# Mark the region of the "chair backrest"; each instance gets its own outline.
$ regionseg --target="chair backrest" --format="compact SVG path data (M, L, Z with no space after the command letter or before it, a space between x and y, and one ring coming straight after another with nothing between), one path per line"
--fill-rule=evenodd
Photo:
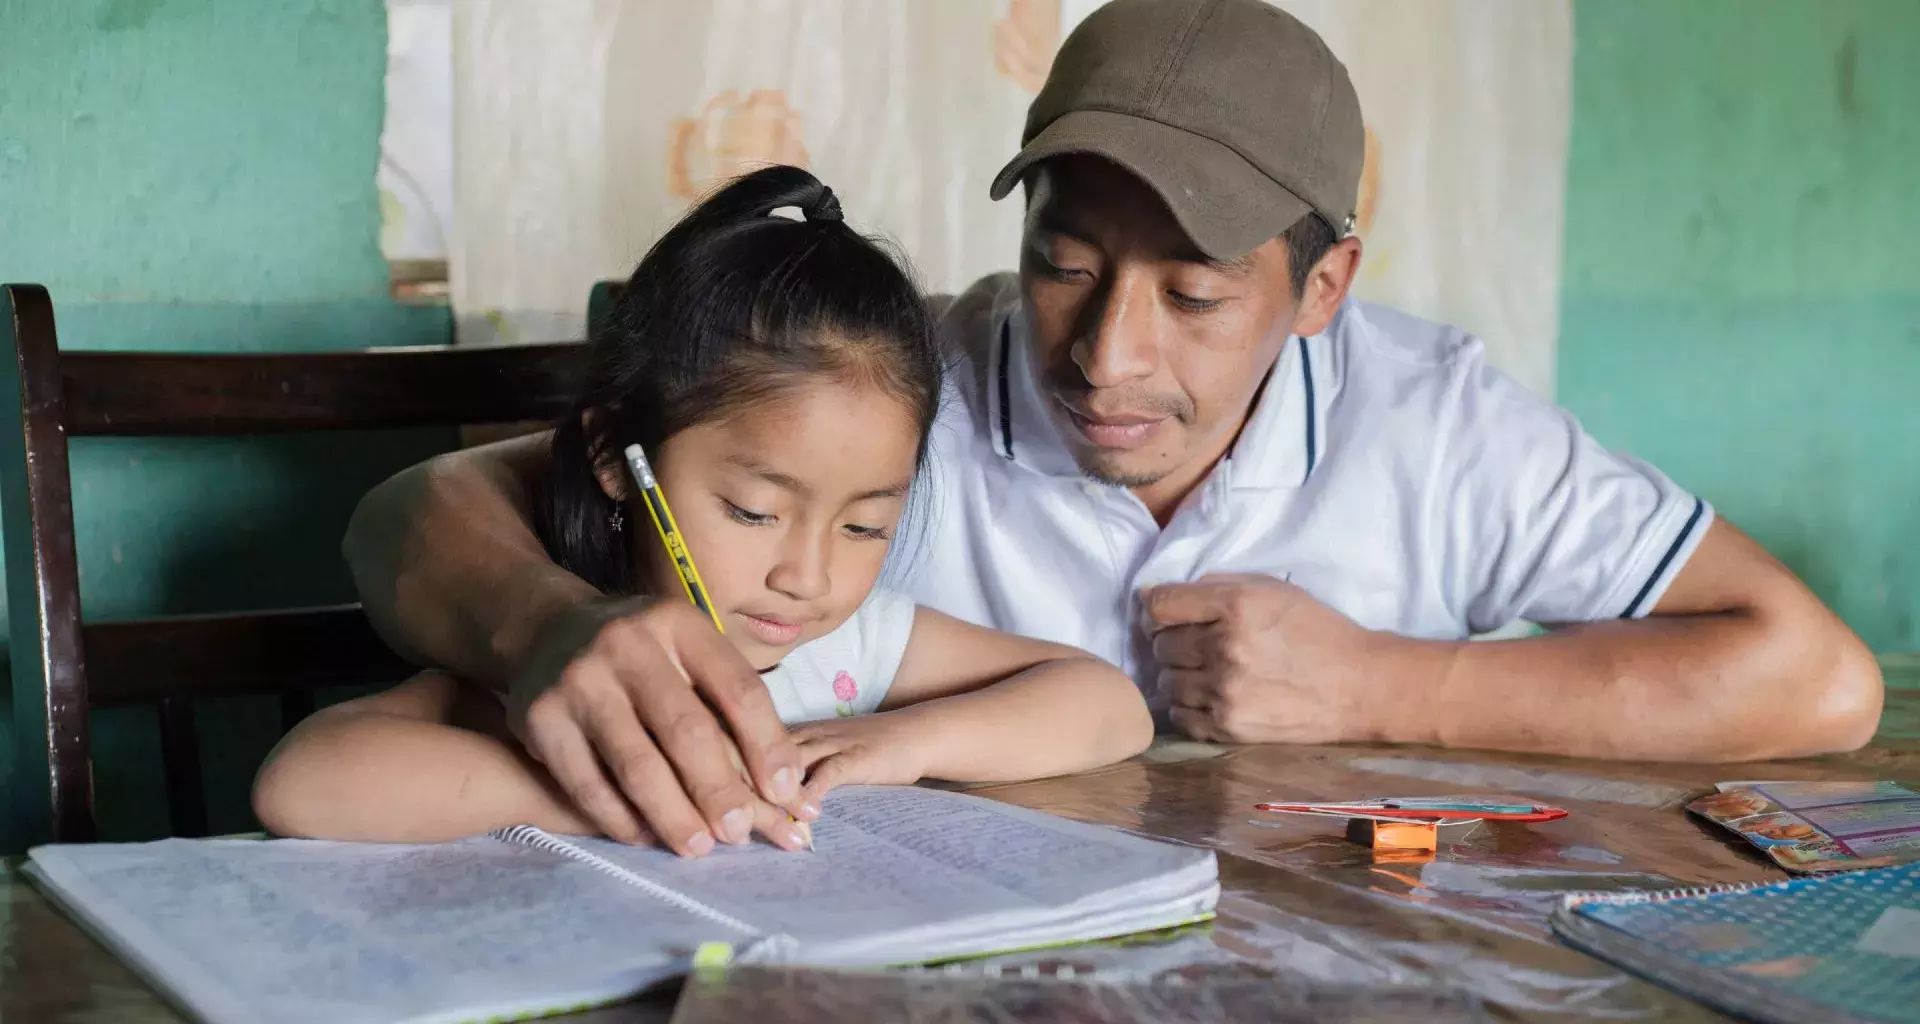
M551 421L570 400L571 372L582 349L578 343L486 348L408 347L321 353L237 354L59 351L50 296L37 285L5 285L0 326L9 332L13 357L0 372L0 417L18 417L19 433L1 427L0 480L12 645L15 821L21 843L87 841L94 836L88 711L91 707L157 703L172 831L180 835L205 835L206 817L190 696L281 693L284 727L312 709L312 690L327 684L398 681L413 670L378 638L356 605L138 621L82 623L67 441L68 436L246 435L284 432Z

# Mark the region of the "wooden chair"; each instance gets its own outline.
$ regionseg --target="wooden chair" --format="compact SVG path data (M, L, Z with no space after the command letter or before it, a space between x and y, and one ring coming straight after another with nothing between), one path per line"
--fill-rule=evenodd
M197 695L280 693L285 729L313 710L313 689L331 685L396 681L413 670L376 636L357 605L132 621L82 623L67 441L68 436L241 435L304 431L464 425L553 419L566 405L578 343L489 348L413 347L322 353L231 354L59 351L50 296L37 285L5 285L1 312L14 357L5 367L4 416L16 416L21 430L7 434L0 470L11 636L16 841L21 844L88 841L95 835L89 732L90 708L153 702L157 707L172 832L204 836L208 825L190 699Z

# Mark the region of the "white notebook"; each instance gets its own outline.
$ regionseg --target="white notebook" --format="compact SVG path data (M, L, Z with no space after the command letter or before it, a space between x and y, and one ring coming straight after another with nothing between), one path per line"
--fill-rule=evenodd
M853 966L927 962L1169 927L1210 917L1219 893L1213 853L1165 844L975 797L915 788L854 787L829 795L811 853L786 853L766 846L724 847L704 859L683 860L661 850L515 828L455 843L426 846L348 844L301 840L193 840L36 847L26 872L115 952L191 1014L208 1022L508 1020L615 1001L688 971L697 946L718 941L734 947L736 960Z

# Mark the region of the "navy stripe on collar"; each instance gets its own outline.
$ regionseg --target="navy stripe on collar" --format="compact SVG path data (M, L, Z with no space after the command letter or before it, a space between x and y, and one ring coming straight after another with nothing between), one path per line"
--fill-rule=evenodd
M1705 502L1697 497L1691 516L1622 615L1623 620L1636 617L1658 581L1662 578L1703 517Z
M999 351L997 374L999 417L1003 456L1010 461L1014 458L1011 430L1011 416L1009 374L1010 350L1010 318L1003 320L998 347Z
M1317 461L1317 421L1314 376L1312 370L1310 351L1306 338L1297 338L1303 377L1305 397L1305 429L1306 465L1303 481L1310 478Z

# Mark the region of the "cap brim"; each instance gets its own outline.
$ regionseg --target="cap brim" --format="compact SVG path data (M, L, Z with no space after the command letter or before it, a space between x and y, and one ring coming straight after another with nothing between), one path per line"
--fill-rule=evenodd
M1108 111L1073 111L1055 120L1020 151L997 175L991 187L991 198L1001 200L1031 167L1046 159L1069 154L1089 154L1112 161L1146 183L1163 201L1187 235L1204 254L1215 259L1236 259L1286 230L1312 209L1310 204L1269 177L1235 151L1211 139L1141 117Z

